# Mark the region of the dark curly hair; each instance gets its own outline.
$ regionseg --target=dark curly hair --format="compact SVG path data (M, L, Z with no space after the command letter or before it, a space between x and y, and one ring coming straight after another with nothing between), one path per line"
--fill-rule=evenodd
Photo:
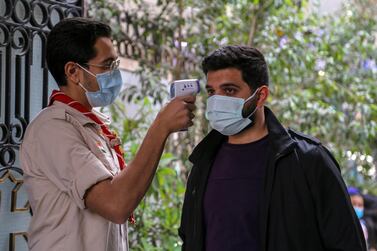
M47 42L46 59L49 70L59 86L63 86L67 85L64 67L67 62L72 61L83 65L96 56L96 51L94 46L98 37L111 37L111 28L107 24L89 19L81 18L69 18L63 20L53 27L47 38Z
M264 57L262 53L255 48L246 46L234 45L230 45L218 49L214 51L206 57L204 59L202 63L202 69L206 76L209 71L214 71L229 68L235 68L241 71L243 80L249 85L252 90L254 90L263 85L269 85L269 80L268 67Z

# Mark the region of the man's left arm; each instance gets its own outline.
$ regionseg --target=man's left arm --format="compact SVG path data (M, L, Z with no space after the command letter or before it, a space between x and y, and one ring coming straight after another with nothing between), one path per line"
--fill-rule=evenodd
M319 145L304 156L305 161L304 165L313 198L315 205L316 215L321 237L326 250L353 251L366 251L366 244L359 221L354 212L343 180L341 176L339 165L331 154L323 146Z

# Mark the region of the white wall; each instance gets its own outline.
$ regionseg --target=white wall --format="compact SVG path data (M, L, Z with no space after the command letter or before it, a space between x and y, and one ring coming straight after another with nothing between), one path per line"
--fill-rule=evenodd
M341 5L346 1L344 0L310 0L309 3L310 8L314 8L318 3L319 5L319 9L320 13L325 14L329 14L334 12L340 9Z

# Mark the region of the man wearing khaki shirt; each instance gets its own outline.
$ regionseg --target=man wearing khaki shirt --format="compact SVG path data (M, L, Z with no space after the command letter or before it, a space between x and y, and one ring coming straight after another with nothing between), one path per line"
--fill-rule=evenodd
M132 213L146 192L151 182L163 150L167 138L171 133L192 125L195 97L191 96L177 98L168 103L159 113L149 129L134 159L126 166L124 162L120 139L109 130L107 117L91 108L102 107L111 104L119 93L122 81L118 68L119 62L111 40L111 29L107 24L81 18L65 19L54 27L48 37L47 46L47 61L49 69L59 86L59 90L53 91L49 106L41 111L27 128L21 150L21 165L24 172L25 183L33 213L32 220L29 229L29 247L31 251L58 250L81 251L85 250L96 251L123 251L128 249L127 238L126 219L133 221Z

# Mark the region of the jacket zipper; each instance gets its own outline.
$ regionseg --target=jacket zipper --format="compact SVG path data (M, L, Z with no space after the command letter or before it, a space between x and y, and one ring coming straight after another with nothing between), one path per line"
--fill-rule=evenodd
M294 148L294 144L291 144L281 152L275 155L275 157L273 160L273 169L274 167L273 176L270 178L274 179L275 175L275 168L280 158L284 157L286 155L290 152L290 150ZM268 203L268 207L265 209L267 210L265 224L266 224L265 228L265 232L262 234L264 235L263 240L264 243L262 244L264 247L263 251L264 251L268 250L267 235L267 227L269 215L269 204L271 203ZM271 199L270 197L269 200ZM273 180L272 181L273 183ZM270 192L271 194L271 191Z

